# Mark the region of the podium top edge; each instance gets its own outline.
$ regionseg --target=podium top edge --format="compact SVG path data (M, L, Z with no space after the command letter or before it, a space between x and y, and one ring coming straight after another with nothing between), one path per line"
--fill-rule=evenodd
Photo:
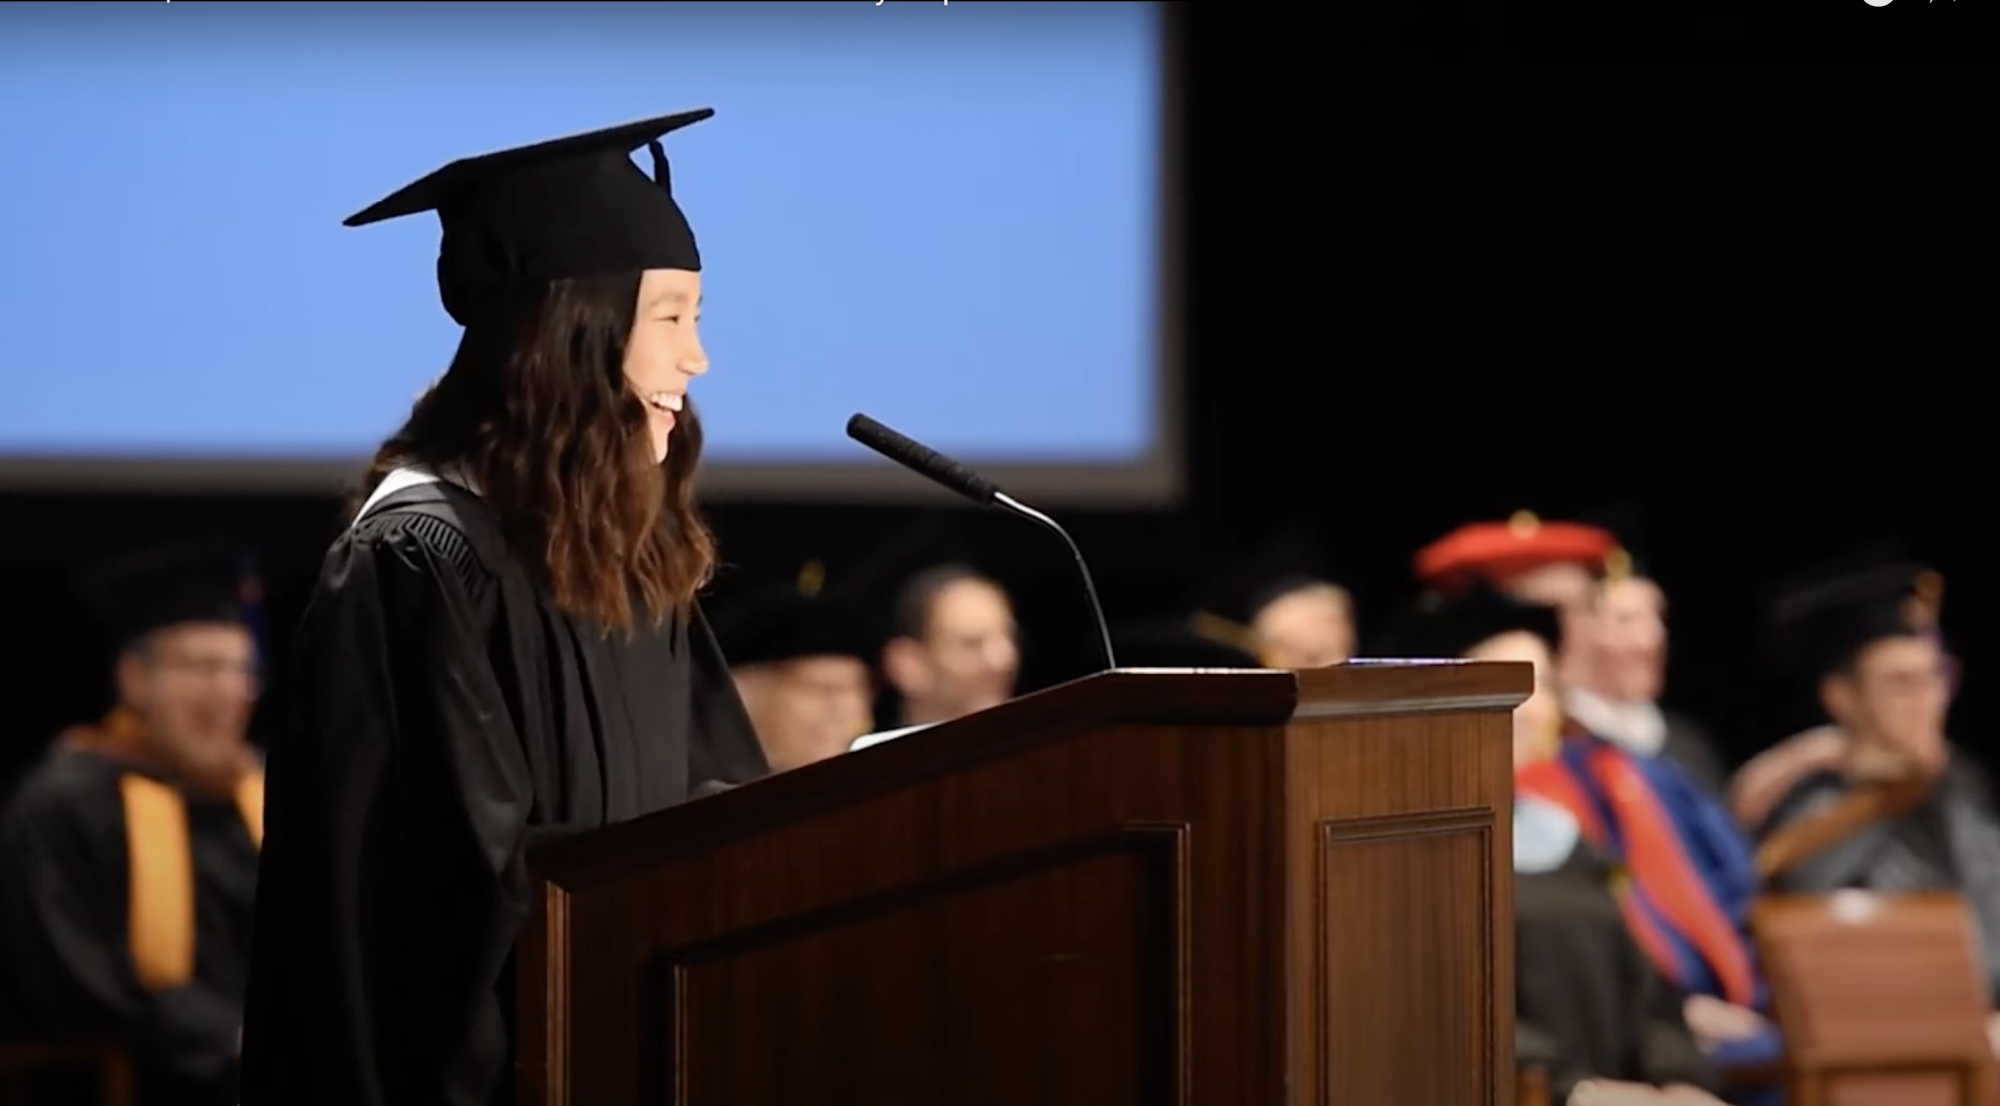
M638 819L539 847L531 864L545 877L563 886L582 886L718 842L762 832L828 808L844 806L951 775L978 762L1070 741L1092 730L1121 726L1276 728L1298 721L1513 709L1533 692L1534 668L1524 662L1394 663L1370 662L1299 671L1264 669L1124 669L1094 674L1015 699L992 709Z

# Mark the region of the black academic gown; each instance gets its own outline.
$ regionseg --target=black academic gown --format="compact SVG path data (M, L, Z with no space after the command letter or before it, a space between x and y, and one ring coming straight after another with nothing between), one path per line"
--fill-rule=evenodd
M1562 866L1545 873L1517 872L1515 877L1517 1018L1517 1060L1547 1069L1555 1102L1564 1101L1579 1082L1591 1078L1629 1081L1661 1086L1683 1083L1712 1089L1715 1077L1683 1017L1680 997L1630 936L1619 906L1608 888L1609 868L1585 846L1580 846Z
M2000 1004L2000 811L1995 808L1991 783L1980 769L1956 751L1924 802L1912 811L1865 826L1800 861L1772 881L1775 890L1793 893L1826 893L1843 889L1862 889L1888 894L1951 890L1963 895L1978 923L1990 994ZM1857 786L1835 773L1819 773L1801 780L1777 806L1759 837L1835 806Z
M764 759L712 635L698 611L629 637L609 636L555 609L509 552L490 511L474 496L451 484L434 483L394 492L331 548L297 640L297 713L269 753L265 844L245 1036L243 1106L486 1106L514 1101L511 946L529 908L524 852L532 840L626 820L672 806L711 782L740 782L765 773Z
M100 753L57 746L32 772L12 797L0 830L0 1012L8 1039L112 1042L124 1048L135 1065L140 1101L151 1106L234 1105L236 1059L243 1008L258 860L256 845L233 802L183 794L195 898L194 975L183 984L149 989L141 984L132 955L129 923L131 874L120 779L137 769ZM58 1089L38 1102L67 1100Z

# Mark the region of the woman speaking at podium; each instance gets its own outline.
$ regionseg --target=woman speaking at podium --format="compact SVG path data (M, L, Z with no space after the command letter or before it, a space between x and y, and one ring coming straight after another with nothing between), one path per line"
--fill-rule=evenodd
M673 198L662 136L712 115L703 109L453 163L348 219L350 227L434 211L444 231L436 273L445 310L465 329L453 363L376 455L350 526L328 552L298 639L290 724L270 750L266 827L244 1041L243 1106L484 1106L513 1100L511 946L529 908L524 852L531 839L633 818L679 803L700 789L762 775L765 761L695 598L714 565L714 542L695 509L691 484L702 443L688 389L709 367L697 334L702 266L690 225ZM641 146L651 153L651 177L631 161Z

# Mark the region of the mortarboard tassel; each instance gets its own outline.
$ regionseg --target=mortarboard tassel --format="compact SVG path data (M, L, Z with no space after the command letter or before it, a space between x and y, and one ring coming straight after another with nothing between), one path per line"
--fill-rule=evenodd
M815 560L808 562L803 566L796 582L796 589L802 595L809 597L818 596L825 586L826 572L823 562Z
M1628 579L1635 575L1634 561L1629 551L1622 546L1611 551L1605 558L1604 573L1607 580L1618 581Z
M1941 606L1944 589L1944 580L1941 574L1932 569L1919 574L1914 582L1912 594L1906 599L1900 612L1904 620L1913 629L1928 636L1937 637L1939 633Z
M1258 657L1261 652L1255 632L1249 627L1208 611L1198 611L1190 619L1190 628L1196 637L1227 646Z

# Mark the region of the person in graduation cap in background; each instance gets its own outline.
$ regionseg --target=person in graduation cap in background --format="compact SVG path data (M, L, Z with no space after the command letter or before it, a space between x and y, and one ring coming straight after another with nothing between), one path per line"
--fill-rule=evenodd
M874 718L878 731L864 745L995 707L1015 696L1025 648L1010 593L989 570L982 543L967 535L978 520L956 510L920 511L873 543L866 552L853 558L830 592L875 649L872 661L881 679Z
M1773 886L1791 892L1826 892L1850 887L1880 892L1955 891L1964 896L1979 924L1992 994L2000 1005L2000 825L1987 779L1946 736L1956 672L1937 628L1943 580L1920 564L1892 561L1831 566L1790 583L1773 606L1783 656L1797 677L1816 684L1819 700L1844 742L1844 756L1838 766L1806 775L1780 799L1764 832L1768 844L1783 835L1796 842L1789 865L1774 875Z
M444 308L465 330L450 366L376 455L348 530L331 547L298 634L293 717L270 751L267 821L245 1032L243 1106L480 1106L514 1099L512 944L530 906L525 858L530 843L643 815L768 771L756 737L695 598L715 563L715 544L695 506L693 484L702 438L688 390L710 367L696 330L704 294L695 236L672 195L662 136L712 115L706 108L454 163L346 220L352 226L435 211L444 231L436 271ZM630 158L642 146L651 153L650 179Z
M1942 598L1942 577L1915 568L1900 547L1884 545L1815 569L1780 590L1789 593L1773 604L1772 615L1780 663L1792 677L1816 683L1824 673L1813 670L1813 653L1797 644L1798 630L1786 622L1809 628L1834 619L1842 605L1822 602L1822 595L1844 600L1858 582L1864 596L1870 586L1885 586L1892 597L1908 588L1913 578L1924 586L1913 598L1936 609ZM1852 745L1836 722L1817 724L1774 743L1746 762L1729 781L1729 803L1740 824L1757 837L1768 836L1778 808L1805 782L1840 777L1845 773ZM1825 712L1825 697L1816 695L1816 704ZM1870 609L1865 602L1854 608L1865 614ZM1848 626L1834 626L1839 635L1849 632ZM1886 585L1869 583L1886 580Z
M1660 1101L1713 1104L1714 1075L1685 1019L1681 996L1634 941L1610 888L1614 875L1602 856L1584 839L1579 822L1563 806L1531 792L1520 792L1514 807L1517 1063L1547 1071L1556 1102ZM1560 737L1562 709L1554 672L1561 636L1559 616L1548 606L1520 603L1477 584L1456 600L1432 594L1400 619L1380 648L1384 655L1525 662L1535 666L1535 690L1514 712L1514 760L1518 771L1548 759Z
M0 824L0 1012L8 1038L112 1041L132 1059L143 1104L233 1104L263 813L263 772L247 733L259 686L255 580L242 553L225 548L151 551L98 569L85 580L90 599L114 634L116 706L101 722L68 730L16 791Z
M1320 550L1302 528L1292 528L1271 541L1209 589L1198 618L1203 635L1227 641L1252 655L1261 666L1282 669L1316 668L1345 662L1354 656L1357 637L1354 601L1347 590L1325 577Z
M805 567L797 580L762 589L727 607L718 606L715 631L772 770L785 771L839 755L873 727L872 645L859 615L825 591L824 567L816 562Z
M1664 689L1667 649L1665 594L1611 529L1583 523L1547 521L1523 511L1504 523L1490 522L1465 525L1419 552L1415 574L1428 587L1450 595L1476 579L1523 600L1551 605L1563 614L1566 644L1558 661L1568 715L1575 725L1641 756L1671 761L1707 794L1720 799L1727 783L1722 760L1705 730L1682 714L1664 709L1658 701Z

